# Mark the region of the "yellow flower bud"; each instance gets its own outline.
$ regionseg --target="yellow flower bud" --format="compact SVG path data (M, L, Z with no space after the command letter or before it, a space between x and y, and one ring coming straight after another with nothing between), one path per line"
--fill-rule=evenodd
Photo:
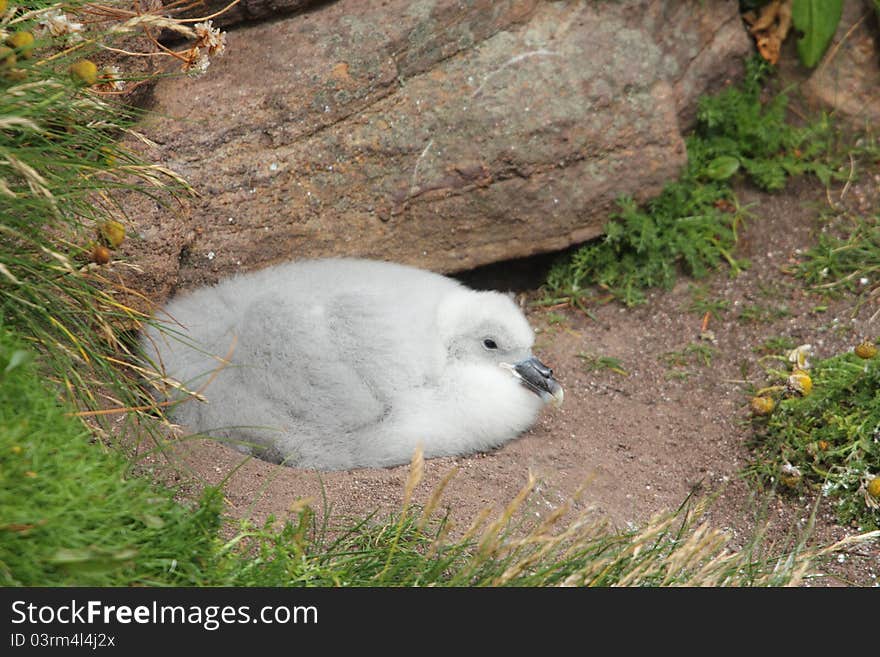
M76 62L70 66L69 73L75 82L88 86L94 85L98 79L98 73L97 66L91 61L87 59L83 59Z
M797 488L802 479L802 474L799 468L787 462L781 466L779 478L783 484L790 488Z
M751 397L750 403L750 407L753 414L762 416L771 414L775 407L775 401L770 397L762 396Z
M33 34L27 31L21 31L11 34L6 40L6 45L16 49L22 58L31 58L34 45L34 38Z
M12 48L5 46L0 46L0 68L12 68L17 62L17 57L14 50Z
M798 475L786 475L782 474L784 475L780 475L780 481L786 486L793 489L797 488L801 481L802 477Z
M106 247L102 245L95 245L92 249L90 256L93 262L100 265L106 264L110 262L111 256L110 250Z
M803 396L809 395L812 389L812 380L808 373L803 370L795 369L789 377L787 386L790 390Z
M875 344L871 341L865 340L855 348L854 352L859 358L866 359L873 359L877 354L878 350Z
M125 228L120 222L113 220L108 220L100 224L98 228L100 237L112 248L118 248L125 238Z

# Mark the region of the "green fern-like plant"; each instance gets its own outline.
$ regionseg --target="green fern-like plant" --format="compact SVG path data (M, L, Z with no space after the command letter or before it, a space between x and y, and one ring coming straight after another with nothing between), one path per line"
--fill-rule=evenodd
M629 306L643 302L646 288L671 286L681 271L698 279L725 262L735 274L748 264L735 258L732 252L737 240L737 228L745 216L731 188L732 177L741 174L758 187L770 191L781 189L791 176L812 174L825 184L835 175L830 159L831 127L825 116L805 127L796 127L786 120L787 97L781 93L765 103L762 99L764 84L772 68L757 57L748 63L743 83L699 100L696 130L686 139L688 163L680 179L667 185L659 196L640 206L630 197L620 198L618 210L606 225L603 238L586 245L552 267L547 279L544 301L550 304L568 302L582 307L596 296L590 291L597 287Z

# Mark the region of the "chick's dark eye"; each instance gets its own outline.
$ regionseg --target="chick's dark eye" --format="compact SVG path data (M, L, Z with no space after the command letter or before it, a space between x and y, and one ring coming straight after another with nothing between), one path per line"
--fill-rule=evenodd
M497 349L498 347L497 343L493 340L489 338L483 340L483 345L486 349L493 350Z

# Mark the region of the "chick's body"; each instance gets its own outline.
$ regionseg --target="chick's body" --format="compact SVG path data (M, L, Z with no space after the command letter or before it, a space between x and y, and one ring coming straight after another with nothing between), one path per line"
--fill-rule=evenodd
M446 277L402 265L364 260L332 259L289 263L238 276L175 298L165 310L182 327L183 341L150 329L144 344L147 354L171 376L193 391L211 379L203 393L208 402L187 400L172 407L172 418L190 430L229 440L243 450L288 465L326 469L391 465L407 462L418 444L428 456L460 454L496 447L532 425L544 401L502 366L529 357L533 333L521 312L505 294L473 291ZM497 348L489 350L485 344L490 338Z

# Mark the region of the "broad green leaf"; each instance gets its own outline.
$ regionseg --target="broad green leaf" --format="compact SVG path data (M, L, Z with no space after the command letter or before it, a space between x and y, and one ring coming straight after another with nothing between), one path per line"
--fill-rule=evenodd
M797 42L798 53L802 63L808 67L815 67L827 49L831 40L835 33L841 17L843 0L793 0L792 9L792 20L795 28L804 34Z
M720 156L708 163L705 170L708 177L714 180L724 180L728 179L736 173L740 166L740 162L738 158L731 156Z

